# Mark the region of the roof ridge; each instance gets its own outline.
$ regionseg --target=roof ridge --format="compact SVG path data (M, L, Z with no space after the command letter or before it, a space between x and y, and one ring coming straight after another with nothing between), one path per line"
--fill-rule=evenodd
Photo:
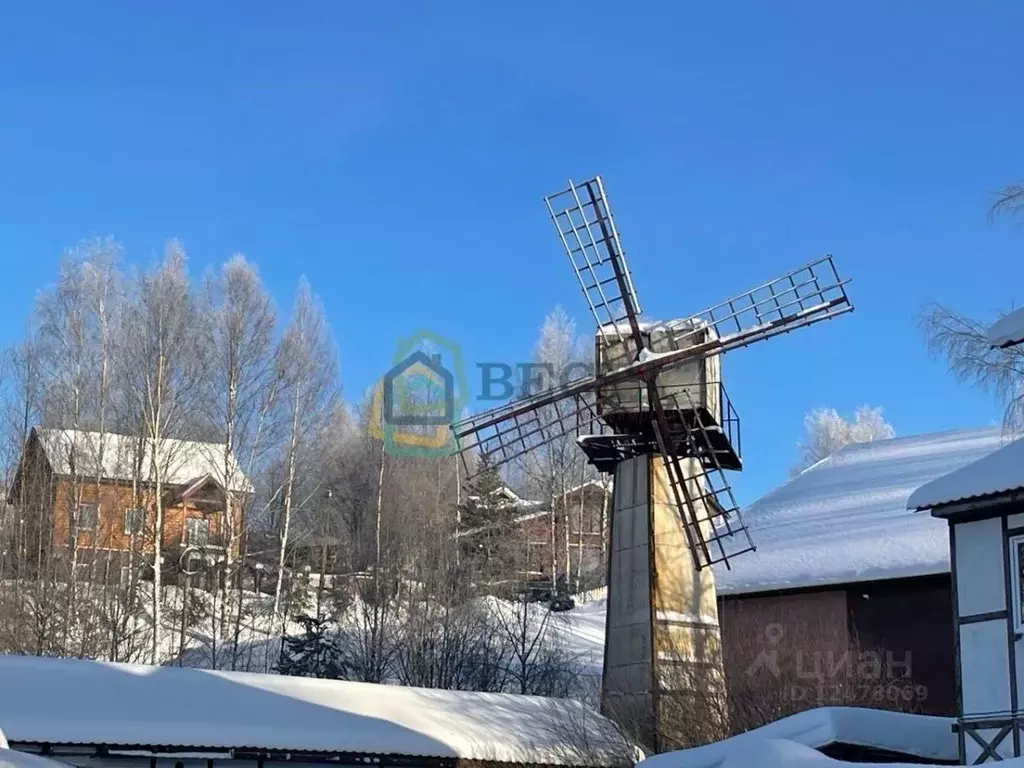
M932 432L928 432L909 435L896 435L892 437L860 442L849 443L831 454L830 457L839 455L845 452L851 452L873 446L903 442L937 439L955 435L965 436L974 435L981 436L982 434L999 431L1001 427L973 427L969 428L956 428Z

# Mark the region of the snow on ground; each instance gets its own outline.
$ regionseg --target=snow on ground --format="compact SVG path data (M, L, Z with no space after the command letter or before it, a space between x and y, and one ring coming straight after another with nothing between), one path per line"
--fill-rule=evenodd
M858 708L832 707L805 711L722 741L700 747L657 755L644 760L637 768L696 768L757 767L836 766L849 764L829 759L815 750L821 747L837 743L874 748L938 761L957 760L957 740L951 729L954 719Z
M932 508L940 505L1017 490L1024 488L1024 437L1007 444L992 453L933 480L917 489L908 500L907 508L917 510Z
M752 504L743 513L758 551L731 560L731 570L715 565L716 585L723 595L949 572L948 530L944 521L906 511L907 500L918 487L996 450L1003 442L999 428L948 432L851 445L816 464Z
M602 672L605 635L606 598L582 604L570 611L553 614L552 630L560 636L566 647L570 648L581 673L592 680L589 690L598 691Z
M1000 429L983 429L901 438L849 446L815 465L752 504L744 513L758 550L734 559L730 571L716 565L715 575L719 592L728 595L827 584L948 572L949 565L947 524L924 513L907 512L907 499L921 485L996 451L1004 443ZM594 691L601 674L605 625L606 591L597 590L578 597L576 609L549 616L549 631L589 681L584 687ZM280 648L280 627L273 627L263 608L248 608L243 635L243 668L260 672L274 668ZM191 630L184 664L199 667L212 667L210 621ZM175 657L177 634L172 627L165 635L169 659ZM511 605L493 597L483 601L493 611L512 610ZM223 637L218 640L219 666L224 667L223 655L233 650ZM537 621L547 612L542 603L529 606ZM255 606L263 597L254 595L246 602ZM302 628L289 623L288 633L299 633ZM181 599L172 594L172 604Z
M393 754L565 765L580 764L583 754L590 765L618 763L627 752L616 728L580 702L537 697L428 689L258 674L118 664L82 660L0 655L0 691L17 693L0 696L0 721L10 743L115 744L121 745L288 750Z
M1018 343L1024 342L1024 307L1005 315L988 328L987 337L991 346L999 348L1011 346Z
M697 765L717 768L838 768L855 765L859 768L928 768L928 763L883 763L865 762L851 763L830 758L810 747L786 739L759 739L745 743L713 763L690 763L685 752L671 752L656 757L676 758L659 763L660 768L690 768ZM1003 762L1007 768L1024 768L1024 757ZM647 766L647 760L637 766ZM933 764L934 768L943 764Z

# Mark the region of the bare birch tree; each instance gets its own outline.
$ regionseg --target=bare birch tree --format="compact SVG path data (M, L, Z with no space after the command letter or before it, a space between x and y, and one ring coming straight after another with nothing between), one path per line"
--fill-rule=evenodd
M78 655L86 655L87 634L83 626L95 623L94 605L86 604L78 611L80 559L80 537L89 548L90 558L82 564L91 577L95 572L97 547L102 543L97 519L81 520L86 485L92 485L98 502L105 446L111 369L114 349L112 327L116 324L120 296L116 267L121 249L111 239L87 241L66 252L55 287L40 296L36 308L40 329L40 351L46 395L43 418L49 425L70 430L61 441L51 441L51 448L61 453L70 471L66 507L57 512L67 520L65 608L61 645L65 653L70 653L69 638L77 631ZM95 434L88 440L83 440L79 430L89 430Z
M989 323L963 314L948 306L940 304L929 304L919 314L919 323L925 335L929 351L935 356L945 360L954 376L962 382L981 388L994 396L1004 410L1003 425L1007 431L1017 431L1024 428L1024 344L1006 349L992 349L986 334ZM1024 213L1024 183L1012 183L1000 190L990 210L993 219L1002 215L1016 216Z
M568 575L570 570L570 522L565 498L568 490L593 474L572 435L564 435L538 446L522 459L520 466L531 495L546 502L551 512L549 533L551 553L552 584L556 583L560 568ZM588 365L592 357L592 347L583 339L577 337L575 323L562 308L557 306L544 320L535 350L533 374L524 383L524 392L534 392L548 388L581 373L580 366ZM537 415L543 425L554 425L567 415L568 404L556 403L540 410Z
M281 595L293 515L301 500L300 467L318 427L327 422L335 405L338 393L337 379L338 373L337 354L325 317L307 282L303 278L297 292L290 319L279 344L276 356L276 371L282 383L280 403L285 424L284 474L280 491L281 513L278 525L280 545L273 610L274 620L284 621L281 612ZM306 495L315 496L315 489L308 489Z
M993 218L1006 214L1013 215L1024 213L1024 182L1016 182L1005 186L997 192L995 200L991 208L990 213Z
M32 652L27 635L28 619L25 609L31 595L42 587L45 592L50 584L43 576L46 569L42 560L52 527L48 524L50 511L29 506L31 485L40 481L21 467L21 476L16 493L12 494L13 509L10 521L13 527L8 537L8 566L13 575L9 608L3 612L9 628L6 649L18 653ZM11 488L32 427L39 419L42 397L42 380L37 328L31 322L27 327L24 339L9 350L6 361L5 399L3 414L8 472L6 487ZM43 594L36 604L49 605L48 594Z
M238 491L255 472L274 439L273 409L280 386L280 378L276 375L273 352L276 313L271 299L261 282L256 267L237 254L224 264L220 272L206 281L205 308L210 319L204 362L208 390L204 398L208 420L223 450L219 458L221 481L225 489L225 508L222 523L222 533L225 552L224 579L220 582L222 614L221 635L226 628L229 582L233 575L236 584L235 627L231 667L237 663L242 603L241 575L235 562L245 525L245 505L251 495ZM216 664L216 648L212 655Z
M185 252L180 242L172 241L166 247L162 261L150 270L136 276L126 318L126 358L124 372L136 405L142 447L142 475L151 493L155 516L153 527L153 614L152 663L159 663L162 639L164 498L170 469L175 458L168 438L183 437L178 432L189 417L201 383L200 358L195 346L202 324L195 307L195 300L188 278Z

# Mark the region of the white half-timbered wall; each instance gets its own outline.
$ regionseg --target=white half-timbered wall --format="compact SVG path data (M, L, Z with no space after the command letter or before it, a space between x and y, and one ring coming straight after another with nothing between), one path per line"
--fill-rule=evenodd
M1024 513L951 524L951 547L956 614L957 668L959 681L960 713L969 728L972 720L978 725L974 732L990 745L999 734L1001 726L979 727L986 721L1010 721L1021 715L1019 694L1024 691L1024 635L1020 631L1019 565L1015 551L1015 537L1024 536ZM968 765L996 761L973 737L960 733L960 748L963 761ZM1020 755L1022 735L1018 727L1014 726L992 750L1000 759Z

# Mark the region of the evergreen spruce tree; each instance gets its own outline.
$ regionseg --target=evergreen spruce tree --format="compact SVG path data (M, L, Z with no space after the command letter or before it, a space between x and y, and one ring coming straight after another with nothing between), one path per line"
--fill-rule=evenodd
M481 454L477 461L477 472L473 479L465 484L466 497L460 508L460 526L463 531L501 522L499 518L499 506L494 496L495 492L504 485L499 472L493 465L486 454Z
M460 532L474 532L460 540L463 567L472 580L506 580L514 570L510 562L506 562L511 551L508 539L508 528L518 509L496 493L505 485L498 470L483 453L478 459L477 471L473 479L465 484L463 500L460 506L459 525Z
M342 677L341 649L336 639L337 628L329 618L321 614L316 616L302 615L295 617L295 621L303 625L303 633L295 636L285 636L276 670L281 675L336 679Z

